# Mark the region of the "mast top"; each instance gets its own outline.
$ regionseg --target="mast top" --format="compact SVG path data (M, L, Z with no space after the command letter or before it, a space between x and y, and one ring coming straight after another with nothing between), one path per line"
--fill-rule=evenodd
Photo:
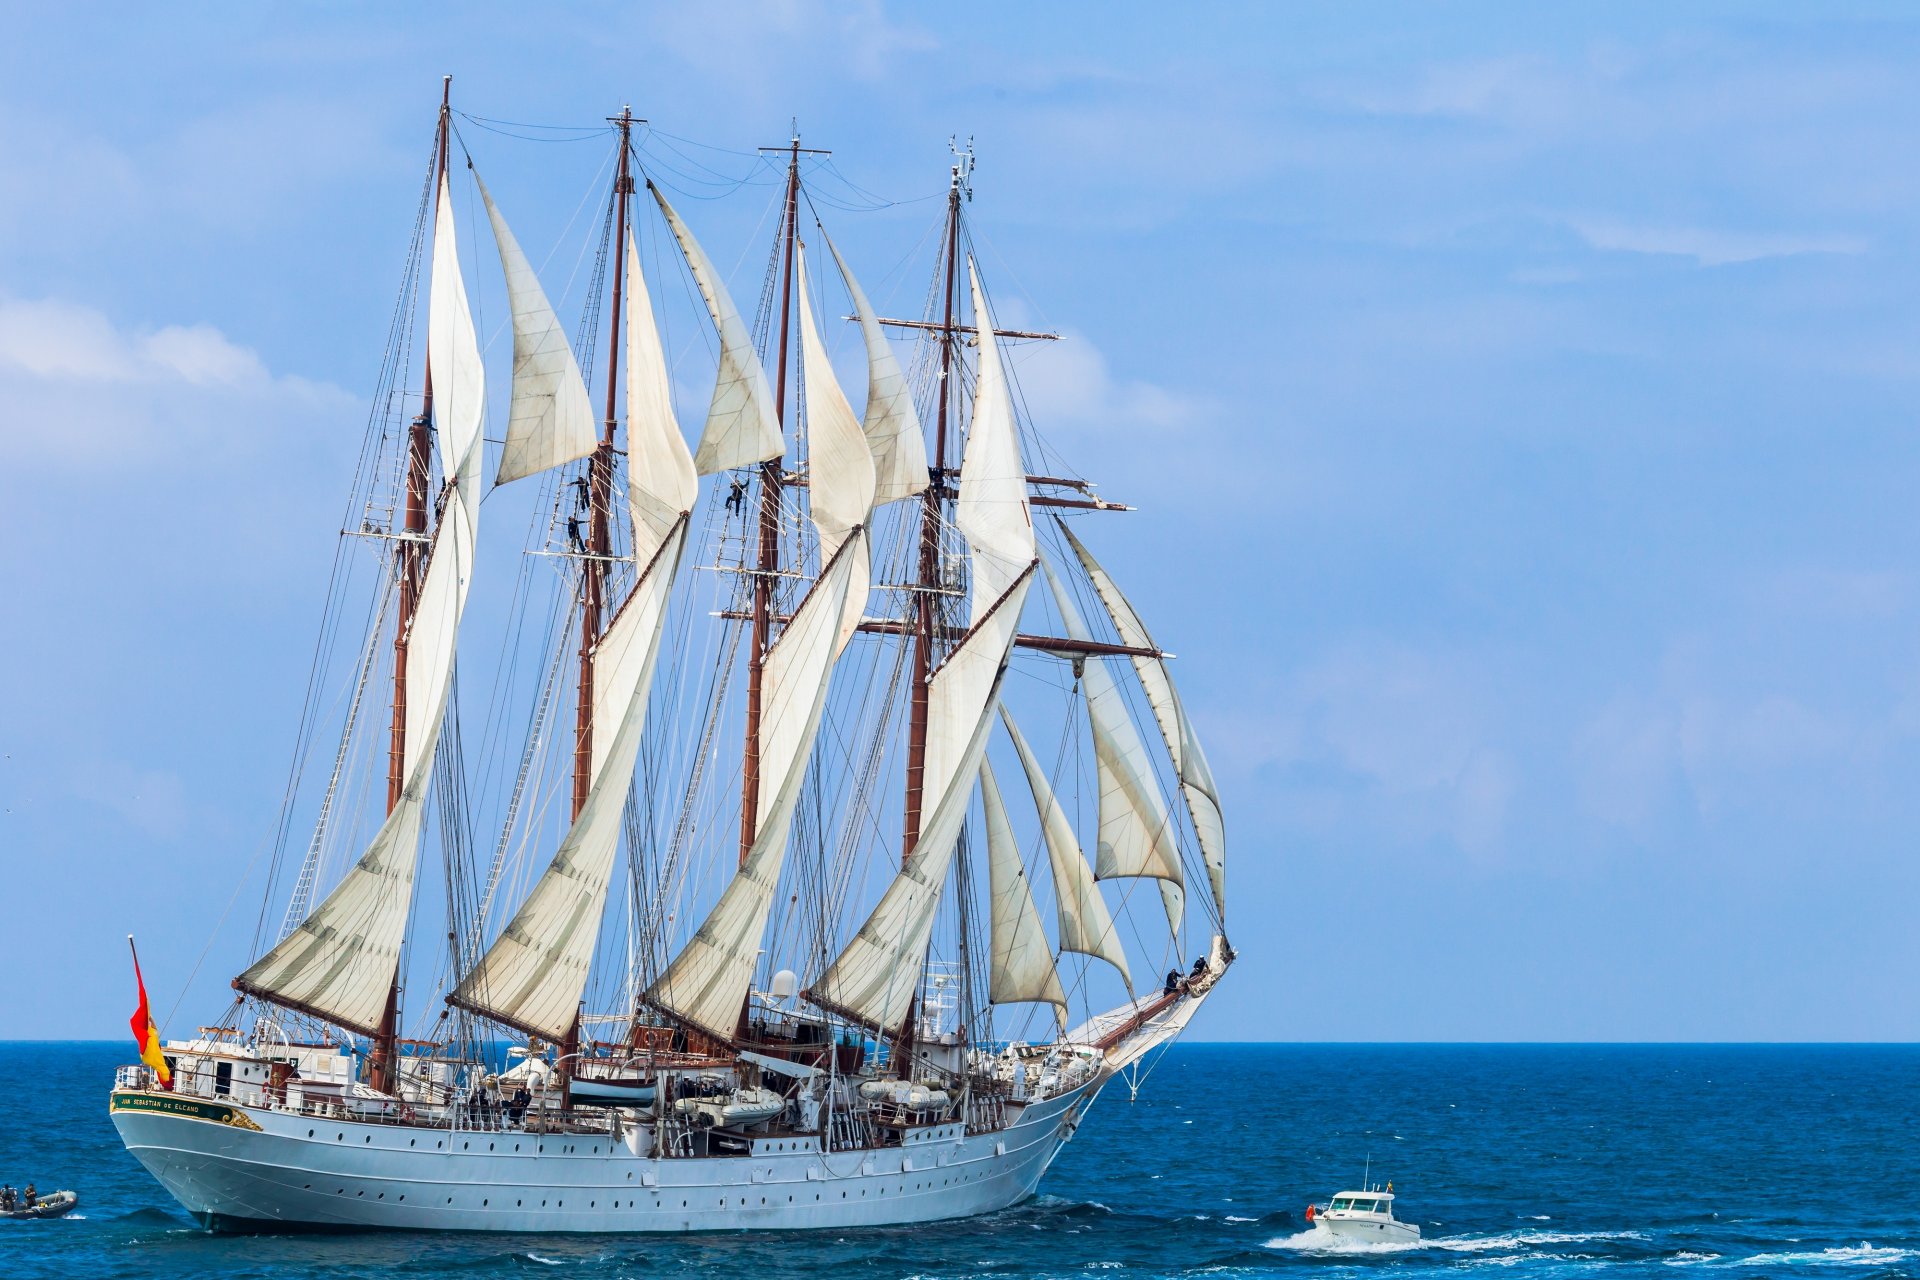
M970 202L972 197L971 178L976 162L973 140L971 134L963 150L957 142L957 135L950 135L949 144L954 160L951 169L950 191L957 193Z
M801 138L796 123L793 127L789 143L773 146L762 146L756 149L761 152L785 152L796 158L801 155L831 156L831 150L800 147Z

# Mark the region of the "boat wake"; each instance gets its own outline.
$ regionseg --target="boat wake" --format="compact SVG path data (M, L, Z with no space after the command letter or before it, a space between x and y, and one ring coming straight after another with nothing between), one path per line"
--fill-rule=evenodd
M1266 1241L1264 1248L1281 1250L1291 1250L1315 1254L1352 1254L1373 1255L1416 1251L1430 1247L1432 1242L1379 1242L1339 1238L1313 1229L1308 1229L1289 1236L1279 1237Z
M1920 1250L1892 1247L1876 1247L1867 1241L1854 1246L1838 1246L1816 1251L1763 1253L1740 1259L1728 1265L1743 1267L1764 1266L1886 1266L1920 1258Z
M1341 1239L1313 1229L1266 1241L1265 1248L1321 1254L1359 1254L1368 1255L1424 1251L1462 1253L1514 1252L1554 1246L1619 1241L1646 1241L1650 1237L1639 1231L1585 1232L1525 1231L1488 1235L1438 1237L1409 1242L1377 1242Z

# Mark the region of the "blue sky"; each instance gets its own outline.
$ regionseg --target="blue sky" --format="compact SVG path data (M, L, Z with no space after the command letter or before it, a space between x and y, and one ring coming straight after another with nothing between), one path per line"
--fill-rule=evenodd
M0 1037L120 1035L131 1000L121 936L138 931L158 1008L213 1014L259 905L250 888L200 957L274 817L341 499L350 481L443 70L462 109L499 120L592 123L628 102L667 132L737 152L784 140L791 117L851 181L901 203L835 224L857 261L904 262L937 216L949 134L973 135L981 156L972 216L1009 323L1051 324L1070 340L1019 354L1026 399L1049 442L1141 512L1102 524L1099 543L1169 647L1225 791L1232 840L1230 930L1247 958L1196 1029L1214 1039L1913 1039L1920 1012L1906 992L1920 963L1920 550L1913 495L1920 486L1920 16L1894 5L1228 5L1164 8L763 4L414 10L345 6L86 20L16 8L0 58L0 910ZM565 226L605 147L536 146L464 129L537 260ZM689 209L723 261L763 254L750 199ZM924 276L918 259L877 296L913 307Z

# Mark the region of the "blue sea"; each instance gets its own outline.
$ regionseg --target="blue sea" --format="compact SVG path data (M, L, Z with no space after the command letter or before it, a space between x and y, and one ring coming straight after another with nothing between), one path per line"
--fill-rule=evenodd
M1031 1202L991 1217L911 1228L799 1235L726 1234L691 1237L538 1237L402 1234L219 1236L202 1233L119 1146L104 1107L114 1065L130 1057L120 1044L0 1044L0 1177L79 1191L83 1208L65 1221L0 1223L0 1277L182 1277L543 1276L960 1277L1515 1276L1920 1277L1920 1047L1763 1046L1176 1046L1130 1102L1124 1084L1111 1085ZM1305 1204L1358 1184L1370 1159L1375 1179L1394 1182L1401 1216L1421 1224L1426 1240L1414 1248L1325 1253L1303 1236Z

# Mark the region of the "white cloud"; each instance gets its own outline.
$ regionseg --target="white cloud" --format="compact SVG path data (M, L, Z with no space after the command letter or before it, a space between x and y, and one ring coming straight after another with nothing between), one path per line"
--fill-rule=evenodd
M1200 415L1199 401L1144 380L1116 377L1103 353L1081 333L1067 332L1059 342L1037 343L1017 351L1016 362L1019 388L1034 419L1044 432L1053 424L1130 429L1161 433L1189 427Z
M882 81L898 73L901 58L936 48L938 43L927 29L891 20L880 0L858 0L854 4L826 5L810 0L738 0L726 6L725 36L716 39L716 9L706 6L678 7L645 15L647 37L664 43L687 64L704 72L724 74L732 85L768 87L780 83L802 68L812 74L850 73L863 81Z
M1703 266L1717 266L1812 254L1863 254L1869 247L1864 237L1842 234L1803 234L1755 232L1683 226L1639 226L1607 221L1573 219L1568 223L1591 247L1605 251L1691 258Z
M1623 696L1610 701L1578 731L1572 748L1576 780L1585 808L1598 819L1649 836L1672 804L1680 801L1707 817L1726 808L1734 795L1776 790L1809 766L1863 748L1873 731L1782 693L1768 693L1744 699L1676 691L1665 697Z
M1309 777L1330 770L1345 779L1336 789L1360 783L1364 813L1333 812L1332 820L1345 825L1383 820L1402 839L1446 838L1478 859L1500 854L1521 778L1512 756L1495 738L1484 680L1466 663L1399 646L1368 643L1347 647L1290 676L1273 696L1251 699L1245 717L1226 722L1227 752L1251 764L1282 767ZM1308 799L1308 806L1326 815L1330 810Z
M59 299L0 299L0 453L16 462L55 463L83 457L103 462L185 455L216 441L231 445L311 414L355 414L355 398L338 388L294 376L272 374L256 354L207 324L169 325L151 331L125 330L91 307Z
M1904 571L1825 567L1805 565L1780 570L1764 577L1755 593L1759 603L1773 613L1804 617L1854 619L1891 618L1905 609L1914 598L1915 575Z

